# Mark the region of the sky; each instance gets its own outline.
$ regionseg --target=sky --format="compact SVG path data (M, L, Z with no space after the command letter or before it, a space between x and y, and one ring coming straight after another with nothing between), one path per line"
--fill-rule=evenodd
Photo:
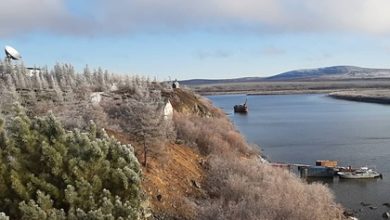
M101 67L115 73L149 76L160 80L205 78L210 79L248 77L254 76L265 77L296 69L314 68L339 65L351 65L376 68L390 68L390 0L185 0L29 0L2 0L0 4L0 46L11 45L21 53L25 66L52 66L56 63L71 63L79 72L87 65L92 69Z

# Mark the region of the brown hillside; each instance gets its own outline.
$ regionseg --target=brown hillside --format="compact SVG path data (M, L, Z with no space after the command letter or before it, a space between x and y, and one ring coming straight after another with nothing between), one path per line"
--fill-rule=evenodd
M167 153L168 157L163 161L152 158L149 161L147 170L143 169L143 187L144 191L148 196L153 213L157 219L194 219L196 214L191 205L191 198L204 197L205 194L201 188L200 184L206 176L202 164L205 159L190 147L184 145L174 144L168 144L167 148ZM113 136L123 143L132 144L136 151L142 151L138 145L128 138L126 134L109 130L106 132L111 136ZM143 155L137 155L140 161Z

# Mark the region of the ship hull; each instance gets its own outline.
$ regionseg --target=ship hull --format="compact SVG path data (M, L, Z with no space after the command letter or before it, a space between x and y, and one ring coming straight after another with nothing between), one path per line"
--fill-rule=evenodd
M380 174L376 172L370 173L356 174L345 172L338 172L338 174L340 178L349 179L368 179L380 177L381 174Z

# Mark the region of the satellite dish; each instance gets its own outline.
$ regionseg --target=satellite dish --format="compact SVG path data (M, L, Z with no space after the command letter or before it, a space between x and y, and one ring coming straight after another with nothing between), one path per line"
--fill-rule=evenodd
M10 46L5 46L5 52L7 60L10 61L11 59L14 60L18 60L22 58L20 54L17 50Z

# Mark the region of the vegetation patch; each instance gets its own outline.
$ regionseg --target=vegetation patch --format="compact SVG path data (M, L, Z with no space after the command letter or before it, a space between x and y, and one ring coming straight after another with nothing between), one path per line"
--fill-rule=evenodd
M141 180L141 173L139 164L133 153L132 147L128 145L122 145L114 139L108 137L104 132L98 131L92 124L88 133L83 133L77 130L71 131L65 131L62 126L52 115L45 117L30 120L21 108L17 108L13 119L5 124L1 120L0 129L0 211L13 219L136 219L140 217L141 192L140 188Z
M342 209L335 202L332 194L325 186L318 184L307 184L291 174L263 163L259 147L249 144L220 109L214 108L209 101L187 89L178 88L172 89L169 84L157 82L137 76L118 76L99 69L92 71L87 67L82 74L75 73L72 66L57 64L52 71L45 69L33 76L26 76L23 66L12 66L3 63L0 67L0 109L6 123L0 123L0 213L0 218L8 216L14 219L136 219L146 217L159 219L342 219ZM14 101L19 101L26 109L28 116L21 110L11 108ZM96 127L103 128L124 143L130 144L135 147L121 144ZM173 108L173 115L166 115L166 107ZM149 203L153 214L144 212ZM46 116L50 110L58 119L51 115Z

